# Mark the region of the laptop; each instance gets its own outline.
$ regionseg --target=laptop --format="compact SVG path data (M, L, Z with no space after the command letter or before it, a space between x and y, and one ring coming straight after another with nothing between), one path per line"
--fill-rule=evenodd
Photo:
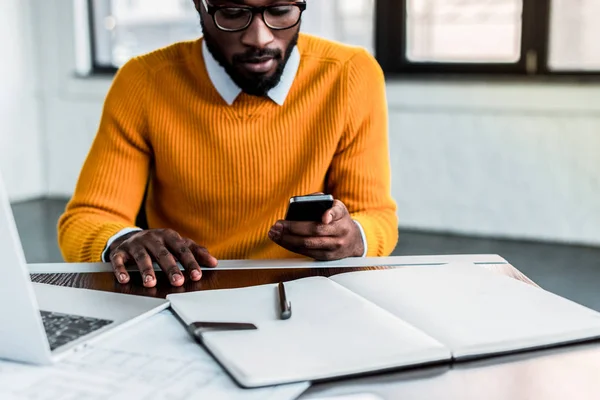
M168 308L169 301L162 299L48 285L35 283L31 281L26 261L3 180L0 173L0 359L39 365L48 365L89 344L117 331Z

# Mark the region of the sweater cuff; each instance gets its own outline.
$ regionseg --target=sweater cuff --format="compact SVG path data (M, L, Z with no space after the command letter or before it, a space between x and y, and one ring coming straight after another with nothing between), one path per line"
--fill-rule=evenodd
M93 227L95 232L88 245L83 248L78 259L84 262L104 262L104 255L108 247L107 245L111 238L126 228L136 228L136 227L128 224L120 223L105 223L99 226ZM105 257L109 258L108 253Z
M364 214L352 215L354 221L360 224L364 233L365 243L369 243L368 250L366 245L365 248L366 252L364 257L378 257L384 254L385 238L381 228L378 225L373 219L373 218Z

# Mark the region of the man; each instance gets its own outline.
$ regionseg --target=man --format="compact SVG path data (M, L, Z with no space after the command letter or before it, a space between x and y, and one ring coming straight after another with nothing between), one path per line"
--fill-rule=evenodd
M320 260L389 255L398 241L396 205L390 194L390 173L384 75L376 62L366 51L298 33L306 3L277 0L195 0L205 37L196 41L177 44L131 60L120 69L107 96L99 129L79 178L75 193L59 223L59 244L67 262L111 261L118 282L130 282L124 265L136 263L148 288L157 285L151 262L156 261L174 286L181 286L186 279L175 264L178 260L194 282L201 278L200 266L216 267L219 259L282 258L305 256ZM318 192L330 193L337 199L320 223L282 221L290 197ZM145 192L147 220L151 229L141 230L134 225Z

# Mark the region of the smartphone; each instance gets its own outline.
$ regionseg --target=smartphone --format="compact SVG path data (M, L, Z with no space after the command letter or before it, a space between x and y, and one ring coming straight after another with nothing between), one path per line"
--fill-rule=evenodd
M334 199L332 195L309 195L307 196L297 196L290 199L286 216L286 221L295 221L318 222L322 221L323 216L326 211L333 207Z

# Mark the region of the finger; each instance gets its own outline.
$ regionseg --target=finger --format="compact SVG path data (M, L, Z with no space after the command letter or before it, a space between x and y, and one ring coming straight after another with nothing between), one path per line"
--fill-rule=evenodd
M313 237L318 236L339 236L340 234L338 227L334 224L325 225L320 223L299 221L278 221L271 229L271 233L279 235L289 234L297 236Z
M344 258L343 253L338 251L324 251L316 250L311 253L310 257L318 261L336 261Z
M129 252L130 256L132 256L141 274L144 287L154 287L156 284L156 277L154 272L153 263L151 258L148 252L145 247L139 245L131 248Z
M210 253L207 249L195 243L190 244L190 248L198 263L202 266L213 268L217 267L219 261L213 256Z
M115 253L111 255L111 262L113 269L115 275L118 281L122 284L128 283L130 281L130 277L126 269L125 264L128 258L128 254L124 251L120 250L115 252Z
M193 281L199 281L202 276L202 272L196 259L190 249L191 241L186 240L179 238L169 238L165 240L167 246L171 252L179 261L186 270Z
M175 258L166 246L163 240L159 239L153 241L149 241L147 244L148 249L160 267L168 277L173 286L180 286L184 284L185 279L178 266Z
M323 217L322 222L327 225L337 221L341 220L348 215L348 211L345 205L339 200L335 200L333 206L328 210L324 213Z
M330 252L338 250L341 246L341 241L339 238L331 237L307 237L291 235L285 235L274 241L287 250L307 256L312 257L317 253L326 252Z

